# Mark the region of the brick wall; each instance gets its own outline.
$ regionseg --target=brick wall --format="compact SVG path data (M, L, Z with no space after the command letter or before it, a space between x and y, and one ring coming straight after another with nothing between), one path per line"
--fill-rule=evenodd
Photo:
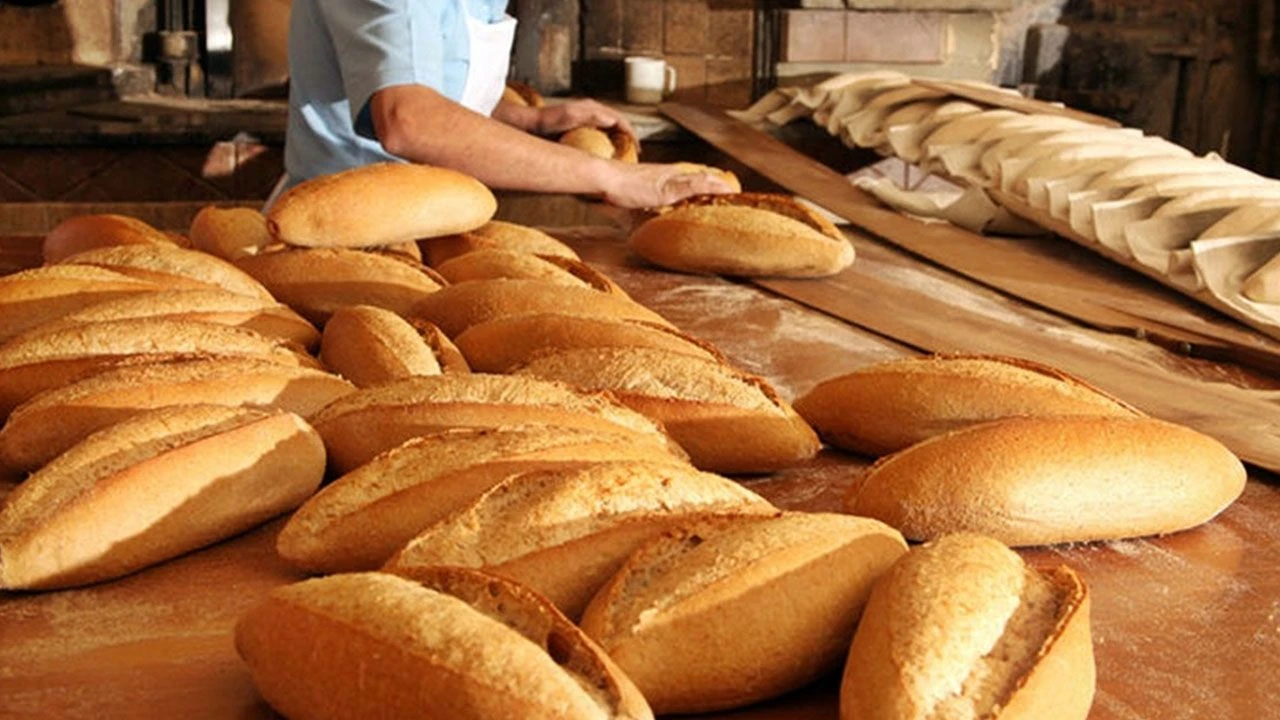
M584 0L582 4L582 55L577 80L582 90L597 96L621 98L623 83L623 58L629 55L664 57L676 70L679 84L672 99L728 107L743 107L751 102L754 36L754 2L750 0Z

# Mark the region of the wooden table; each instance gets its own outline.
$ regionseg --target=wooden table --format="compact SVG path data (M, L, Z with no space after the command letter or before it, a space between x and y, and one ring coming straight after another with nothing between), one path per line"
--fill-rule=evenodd
M257 695L231 644L231 629L237 617L275 587L301 578L274 556L273 542L282 521L118 581L81 589L40 594L0 594L0 718L273 718ZM1099 689L1091 717L1103 720L1280 717L1280 494L1272 477L1253 472L1242 499L1209 525L1169 537L1034 550L1023 554L1037 564L1067 563L1077 569L1091 588ZM640 300L685 330L718 346L737 365L765 376L788 398L795 398L821 380L881 360L911 354L911 348L747 284L660 272L630 265L615 234L570 233L583 255ZM1078 327L870 241L859 240L860 261L886 284L885 307L926 284L996 331L1005 323L1063 331L1098 351L1187 373L1252 386L1274 386L1276 381L1246 370L1185 359L1142 341ZM805 466L744 482L782 507L834 511L868 459L826 451ZM767 719L836 718L835 684L830 680L777 701L720 717Z

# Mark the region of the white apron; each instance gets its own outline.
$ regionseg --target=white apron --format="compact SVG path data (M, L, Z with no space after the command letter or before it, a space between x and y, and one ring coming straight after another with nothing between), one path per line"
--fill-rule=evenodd
M465 21L469 44L469 67L460 101L461 105L486 116L490 115L502 97L509 69L509 61L514 42L517 20L505 12L503 18L494 23L486 23L476 19L469 13L468 0L461 0L460 4Z

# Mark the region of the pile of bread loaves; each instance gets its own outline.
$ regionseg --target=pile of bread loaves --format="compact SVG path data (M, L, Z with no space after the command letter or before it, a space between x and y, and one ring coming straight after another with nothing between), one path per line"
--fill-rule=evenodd
M1186 148L1135 128L1105 126L1064 114L1033 114L970 100L950 93L936 83L920 84L901 72L842 73L810 88L780 90L743 113L746 117L784 124L805 115L850 146L871 148L963 185L982 189L1000 206L1047 229L1089 245L1101 245L1198 291L1196 274L1179 270L1189 259L1192 241L1264 236L1280 233L1280 182L1226 162L1216 155L1194 156ZM1248 271L1239 293L1250 301L1268 303L1280 302L1280 254ZM1001 89L981 83L969 83L991 92Z
M292 513L276 539L279 556L317 578L280 588L236 625L236 644L264 698L286 717L625 718L736 708L771 698L843 668L842 718L1086 717L1095 686L1086 587L1069 568L1030 568L1008 547L1169 533L1210 520L1242 492L1245 472L1236 457L1211 438L1155 419L1051 369L1000 358L944 357L898 361L823 382L791 406L766 381L736 368L711 346L681 333L549 235L492 219L494 196L472 179L436 167L372 166L300 185L264 216L252 210L205 209L183 238L119 217L77 217L47 235L45 266L0 278L0 465L26 476L0 507L0 587L10 590L58 589L117 578ZM803 463L819 450L819 433L830 445L884 457L853 486L844 514L783 511L725 474L764 473ZM422 193L382 193L387 186L424 188Z

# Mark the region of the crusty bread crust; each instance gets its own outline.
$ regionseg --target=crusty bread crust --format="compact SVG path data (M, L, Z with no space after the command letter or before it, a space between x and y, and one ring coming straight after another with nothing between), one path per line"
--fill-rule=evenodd
M1128 538L1175 532L1207 522L1233 502L1243 491L1246 475L1242 463L1220 442L1186 427L1150 418L1069 416L1052 418L1014 418L977 425L932 438L876 462L851 489L845 500L846 511L886 521L912 540L926 540L954 532L981 532L1014 547Z
M274 296L314 323L322 326L337 309L350 305L369 305L386 309L404 317L418 301L443 287L447 283L430 269L403 256L343 248L314 248L310 249L284 249L241 258L238 265L268 288Z
M267 300L276 300L267 288L230 262L204 252L168 245L125 245L93 249L66 258L59 262L66 264L97 266L164 283L167 279L186 280L226 291Z
M1095 688L1095 670L1089 628L1089 597L1083 582L1066 566L1043 573L1026 566L1018 556L991 538L962 534L945 537L908 553L885 574L872 591L848 654L841 692L841 720L925 718L1024 720L1083 720L1088 714Z
M635 681L657 713L707 712L744 706L796 689L840 666L873 583L908 549L900 534L878 521L837 514L786 513L775 516L749 516L683 524L642 546L595 596L584 613L581 625Z
M815 455L819 448L818 437L764 379L740 371L727 364L682 353L644 347L587 347L550 351L512 370L516 374L561 381L587 390L611 392L625 404L662 424L681 447L688 451L692 463L702 470L729 473L761 473L792 466Z
M424 569L411 579L380 573L352 573L310 580L280 588L239 620L234 634L237 651L248 665L256 687L276 710L289 718L448 718L460 720L527 718L534 720L652 720L652 714L634 687L595 645L536 594L509 581L462 568Z
M639 143L633 136L619 128L603 129L585 126L570 130L559 137L559 143L581 150L599 158L615 160L628 163L637 163L639 155Z
M278 409L308 417L356 388L341 378L318 369L290 366L246 356L242 357L214 357L123 365L38 394L15 409L0 431L0 465L17 470L35 470L97 430L155 408L183 404L206 404Z
M339 473L349 472L380 453L411 438L457 427L483 428L517 424L536 424L588 429L618 435L621 442L644 444L666 449L680 459L688 457L658 424L624 406L609 394L583 392L565 384L515 376L455 373L438 376L410 378L364 389L336 401L311 419L325 441L332 467Z
M388 310L366 305L339 307L325 325L319 358L330 369L348 379L357 387L363 388L394 380L416 376L438 375L443 371L433 350L414 326L398 315Z
M115 214L93 214L75 216L62 221L46 234L42 247L44 263L48 264L57 263L72 255L96 248L132 244L175 246L174 239L139 219Z
M0 516L0 586L10 589L42 589L68 587L118 577L249 529L300 504L320 484L324 469L324 449L317 435L301 418L290 413L218 406L190 405L157 409L94 433L28 479L9 496Z
M367 165L308 180L295 186L281 196L267 212L267 223L273 237L286 244L311 247L365 247L395 244L471 230L487 222L498 208L492 192L477 180L454 170L408 163L389 162Z
M318 368L319 363L298 346L245 329L192 321L163 318L135 318L73 327L44 332L38 327L12 339L0 347L0 417L7 416L13 408L40 392L67 384L117 365L144 360L166 360L198 356L249 356L285 365Z
M531 471L573 467L601 461L632 460L682 464L686 463L655 445L621 443L615 434L583 429L534 425L476 429L460 428L415 438L384 452L333 482L302 506L281 531L276 545L281 556L301 569L322 573L377 569L419 532L475 501L479 496L510 476Z
M581 316L645 321L670 326L668 322L659 315L626 297L586 288L556 285L529 279L496 279L472 281L450 286L425 297L414 306L411 314L434 323L453 339L472 326L497 318L519 315L557 313Z
M775 509L764 499L727 479L677 464L621 461L517 474L489 490L468 507L425 529L389 560L385 568L392 573L429 565L454 565L483 568L524 583L545 596L571 618L577 618L592 597L640 544L691 514L722 512L771 513Z
M684 272L721 274L742 276L821 277L837 273L850 265L854 258L854 247L829 221L785 196L754 193L741 193L729 195L699 196L666 209L634 230L628 241L638 255L661 267Z
M619 347L650 347L725 362L724 358L714 347L669 327L646 322L575 316L553 313L501 317L471 326L457 337L457 345L477 372L505 373L547 352L580 348Z
M528 84L512 80L508 80L504 89L503 99L518 105L539 108L545 105L544 98L535 88Z
M1065 415L1138 416L1142 413L1079 379L1045 365L1010 357L971 355L938 355L881 362L822 382L796 401L794 409L814 427L825 441L840 448L875 456L891 454L933 436L979 423L1015 416L1051 417Z
M208 206L200 210L192 220L188 233L194 248L229 261L234 261L244 256L257 254L273 242L265 217L256 209L243 207L223 208Z
M161 290L144 293L133 293L121 298L99 303L65 314L61 318L40 325L41 332L72 326L136 318L166 318L224 325L252 330L268 337L274 337L310 349L319 342L320 334L313 325L286 305L267 299L209 288L200 289Z
M18 272L0 278L0 343L34 327L96 304L164 289L163 285L105 269L89 266L51 265Z
M552 255L574 259L579 259L577 254L568 246L544 232L531 227L498 220L491 221L474 230L459 234L420 240L419 244L429 266L438 267L447 260L465 253L482 249L494 249L543 255Z

